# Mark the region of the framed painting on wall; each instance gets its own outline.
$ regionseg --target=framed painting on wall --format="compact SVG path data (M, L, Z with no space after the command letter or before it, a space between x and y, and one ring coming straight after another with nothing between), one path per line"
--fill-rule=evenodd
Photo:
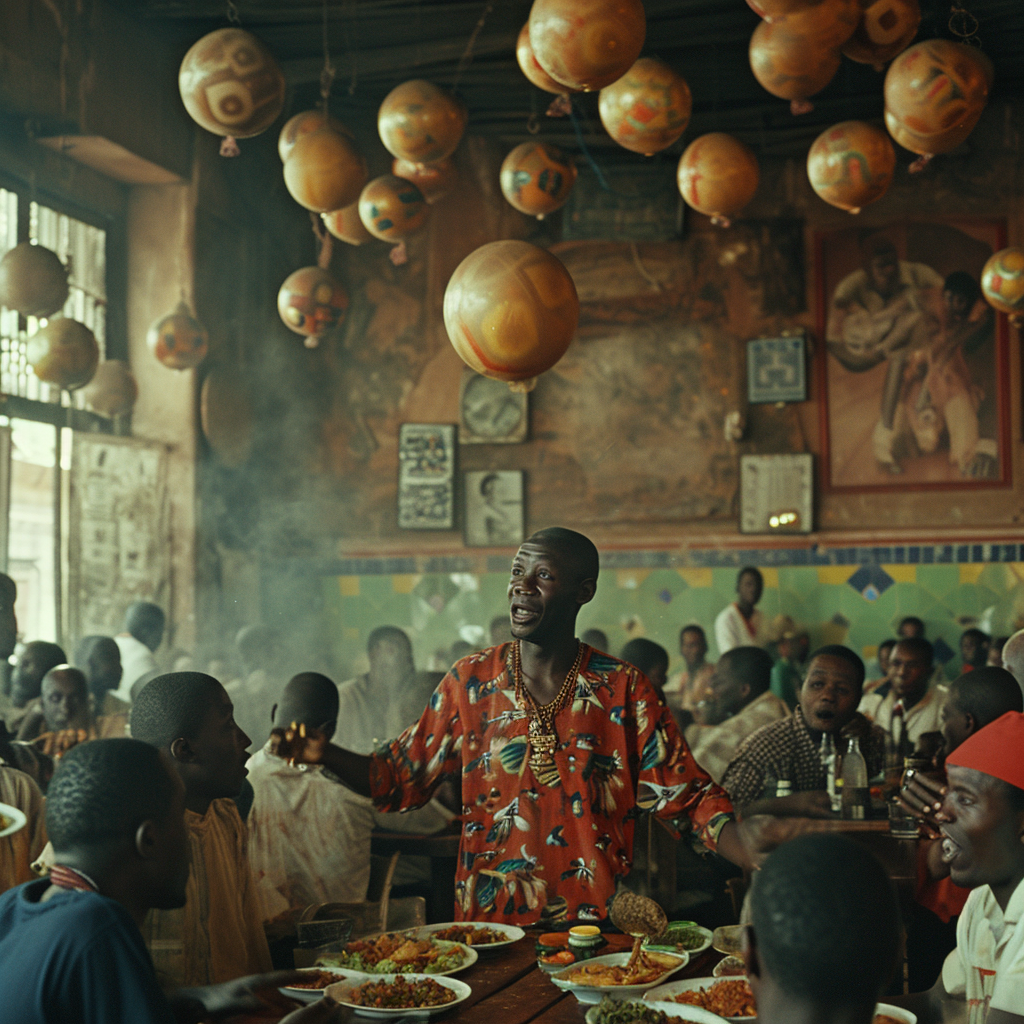
M987 257L1006 244L1004 220L933 218L926 221L900 221L878 226L852 226L818 234L816 241L819 328L826 343L818 362L821 391L823 486L828 491L852 491L971 488L1011 485L1007 336L1005 318L997 318L981 296L978 280Z
M454 522L455 426L446 424L417 424L407 423L400 426L399 452L398 526L407 529L452 529Z
M472 471L464 474L465 486L465 539L467 546L507 547L520 545L524 538L523 471Z

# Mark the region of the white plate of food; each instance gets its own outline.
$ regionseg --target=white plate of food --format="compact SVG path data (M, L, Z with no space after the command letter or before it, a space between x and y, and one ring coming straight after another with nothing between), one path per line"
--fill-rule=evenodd
M408 930L407 933L415 938L425 938L431 935L440 940L458 942L482 953L506 947L524 938L526 933L523 929L516 926L489 922L448 922L422 926Z
M299 1002L308 1003L318 1001L324 994L325 990L329 985L352 978L363 979L366 975L356 972L334 968L318 967L297 969L304 975L303 981L287 986L282 986L278 989L280 993Z
M341 951L325 954L318 959L317 966L340 968L365 974L425 974L433 976L446 976L464 970L477 961L477 951L460 943L444 941L433 937L415 938L404 932L389 932L349 942Z
M379 1018L396 1017L409 1015L430 1016L444 1012L465 1001L472 994L470 986L454 978L416 974L384 974L371 977L364 975L345 979L328 987L325 993L338 1002L353 1009L356 1015Z
M746 976L746 965L742 957L734 955L730 955L725 957L714 967L712 973L715 978L743 976Z
M750 1024L757 1019L751 990L745 976L724 978L707 977L687 979L654 987L644 993L643 999L668 1012L682 999L685 1005L695 1005L735 1024Z
M917 1024L918 1017L909 1010L886 1003L877 1003L875 1009L875 1016L872 1024Z
M550 976L550 980L563 991L570 991L582 1004L598 1004L605 995L620 1000L640 997L646 990L662 984L665 980L688 963L688 954L669 954L643 950L630 976L638 980L626 983L624 970L632 954L626 951L586 959Z
M585 1018L586 1024L671 1024L675 1021L695 1022L693 1024L724 1024L723 1019L712 1013L697 1007L677 1004L670 1010L663 1010L645 1002L628 1002L610 999L588 1009Z
M26 815L20 809L0 802L0 837L10 835L18 831L26 825L27 821Z
M712 944L713 932L690 921L679 922L670 922L663 934L657 938L645 940L644 948L671 953L687 952L691 959L707 950Z

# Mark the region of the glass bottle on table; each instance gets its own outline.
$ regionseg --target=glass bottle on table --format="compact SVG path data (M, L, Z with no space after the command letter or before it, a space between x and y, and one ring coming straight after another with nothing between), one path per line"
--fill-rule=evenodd
M847 819L866 819L870 805L870 795L866 762L860 750L859 738L854 736L849 739L848 749L842 760L842 816Z
M826 781L826 788L833 812L838 812L842 809L839 792L837 787L838 761L837 751L833 735L829 733L823 733L820 746L820 760L825 771Z

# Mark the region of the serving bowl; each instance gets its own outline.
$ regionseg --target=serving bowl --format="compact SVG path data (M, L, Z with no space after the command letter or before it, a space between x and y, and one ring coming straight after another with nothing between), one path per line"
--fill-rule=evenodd
M629 962L631 953L627 951L590 958L565 968L559 972L550 976L550 980L559 988L572 993L581 1004L596 1004L606 996L619 1000L639 998L648 990L660 985L670 976L687 965L689 958L686 953L672 954L657 953L657 956L679 961L673 965L669 965L656 979L646 983L631 985L592 985L577 983L566 978L571 972L584 966L589 967L601 965L614 966L624 966Z

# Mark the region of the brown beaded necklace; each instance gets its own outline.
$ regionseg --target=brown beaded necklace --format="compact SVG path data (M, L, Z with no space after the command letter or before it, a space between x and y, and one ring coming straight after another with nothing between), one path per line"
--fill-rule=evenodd
M545 780L557 775L553 755L558 742L554 724L554 717L570 702L575 691L576 680L582 664L586 645L579 642L575 660L555 698L546 705L539 705L524 683L521 665L520 641L516 640L512 645L512 664L517 706L525 706L529 720L528 733L529 750L527 759L534 774L539 780Z

